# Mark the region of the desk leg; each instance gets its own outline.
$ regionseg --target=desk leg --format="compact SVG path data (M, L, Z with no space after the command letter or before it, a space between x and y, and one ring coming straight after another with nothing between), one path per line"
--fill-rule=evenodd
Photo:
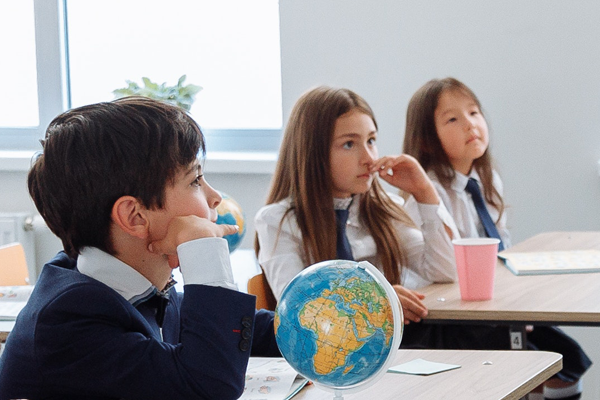
M510 326L509 329L511 348L513 350L522 350L526 349L527 339L527 325L521 325L519 326ZM529 396L528 395L518 400L528 400Z
M520 326L512 326L509 328L511 348L513 350L522 350L526 348L526 325Z
M510 326L509 329L511 348L513 350L522 350L525 348L526 338L526 326ZM522 398L519 400L527 400L528 396Z

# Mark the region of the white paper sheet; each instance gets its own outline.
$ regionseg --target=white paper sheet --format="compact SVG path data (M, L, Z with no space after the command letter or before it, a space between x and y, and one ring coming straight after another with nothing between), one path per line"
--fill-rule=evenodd
M459 365L447 364L435 362L428 361L423 359L416 359L409 362L405 363L389 368L388 372L400 373L418 375L429 375L437 373L454 369L462 367Z

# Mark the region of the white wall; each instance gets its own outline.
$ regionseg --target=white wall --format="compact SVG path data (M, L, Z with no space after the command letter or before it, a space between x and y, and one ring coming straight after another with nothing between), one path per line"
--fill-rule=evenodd
M489 2L473 0L447 1L291 0L280 0L284 121L298 96L308 88L320 84L349 87L365 97L376 113L380 129L378 144L384 154L400 152L404 128L406 106L415 90L430 79L454 76L469 85L479 97L488 115L492 133L492 151L505 184L505 198L510 207L509 222L515 243L540 232L555 230L600 230L600 178L597 171L597 161L600 157L600 53L597 40L600 35L600 3L592 0L572 2L542 0ZM599 328L567 328L595 361L600 364ZM600 399L599 368L595 365L584 378L585 399Z
M408 101L415 90L429 79L453 76L468 84L479 97L487 113L492 132L492 151L505 184L505 199L510 206L509 223L515 243L539 232L557 230L600 230L600 178L597 171L597 161L600 157L600 23L600 2L589 0L570 2L551 0L485 2L474 0L436 1L360 0L280 0L283 104L284 122L300 93L319 84L348 87L362 95L373 106L380 128L379 146L381 154L394 154L400 151ZM251 224L242 247L251 247L253 236L251 219L266 197L270 176L265 174L211 174L208 178L211 184L236 198L244 208ZM0 172L0 211L33 210L25 189L25 173ZM570 328L596 362L600 363L600 350L595 339L599 332L597 328ZM600 398L598 367L593 367L584 380L587 399Z
M487 112L492 132L492 152L505 183L505 197L510 207L510 226L516 243L541 231L600 229L600 182L596 164L600 156L600 53L596 39L600 34L600 3L593 1L504 1L500 2L462 1L363 1L281 0L283 96L285 117L298 96L309 87L319 84L349 87L365 97L375 111L380 127L379 148L388 154L400 151L404 128L406 107L413 92L429 79L453 76L463 81L475 91Z

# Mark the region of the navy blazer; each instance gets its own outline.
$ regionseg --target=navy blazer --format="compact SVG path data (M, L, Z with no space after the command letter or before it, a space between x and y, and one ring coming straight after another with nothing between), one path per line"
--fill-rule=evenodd
M41 399L235 399L243 392L246 367L250 355L279 356L273 332L273 313L255 310L255 297L223 288L203 285L185 285L183 297L172 289L162 329L163 341L155 320L146 316L110 287L78 272L76 262L61 252L49 263L45 265L29 301L18 317L0 360L0 400L20 398Z

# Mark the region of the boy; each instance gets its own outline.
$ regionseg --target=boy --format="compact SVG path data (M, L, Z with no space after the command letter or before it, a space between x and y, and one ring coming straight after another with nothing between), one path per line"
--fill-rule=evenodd
M92 398L97 399L235 399L242 394L248 355L279 355L274 338L272 312L255 311L255 297L235 291L226 241L221 236L236 232L237 226L215 225L216 207L222 199L204 180L197 155L205 152L203 137L198 125L184 112L176 107L145 98L131 97L110 102L86 106L63 113L51 122L43 142L44 152L35 162L28 176L29 190L37 208L50 228L63 241L64 251L44 266L29 302L19 316L0 360L0 400L19 398L38 399ZM181 266L185 295L178 294L172 286L171 271Z

